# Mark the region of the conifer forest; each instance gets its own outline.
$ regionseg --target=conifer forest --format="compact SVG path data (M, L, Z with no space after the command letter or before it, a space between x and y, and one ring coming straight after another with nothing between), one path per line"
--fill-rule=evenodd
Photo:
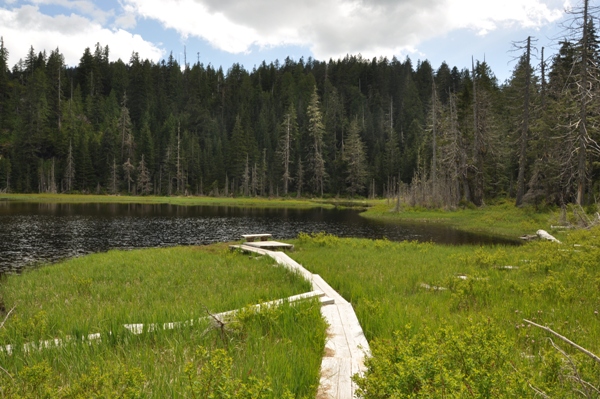
M226 70L198 62L181 64L172 56L157 63L132 54L130 60L110 60L110 48L99 43L85 49L77 66L66 66L59 47L47 54L31 47L25 59L10 67L4 38L0 43L0 192L102 193L141 195L287 196L391 197L403 192L419 205L453 207L461 203L483 205L486 199L511 196L519 204L597 203L600 192L600 50L593 12L585 7L573 14L574 26L556 46L555 54L548 58L532 36L513 44L515 60L511 77L500 83L484 60L465 59L466 67L392 58L366 59L354 54L338 60L292 59L261 64L249 70L236 63Z

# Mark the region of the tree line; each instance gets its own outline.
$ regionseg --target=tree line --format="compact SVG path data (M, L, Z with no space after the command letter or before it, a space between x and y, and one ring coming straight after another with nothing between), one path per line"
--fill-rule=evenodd
M547 61L532 37L515 44L518 54L511 78L500 84L487 63L473 59L469 68L458 69L443 63L435 70L428 61L364 58L359 55L326 61L288 59L262 64L249 71L236 63L226 71L199 62L181 65L171 56L157 64L134 53L128 61L109 61L109 47L98 44L85 50L77 66L67 67L59 48L47 54L30 49L26 58L10 68L4 40L0 40L0 192L71 192L145 195L346 196L392 197L404 191L417 204L432 206L456 206L462 202L482 205L489 198L511 196L521 203L594 203L600 191L598 104L600 54L593 15L586 2L574 16L575 26L571 39L561 40L559 52Z

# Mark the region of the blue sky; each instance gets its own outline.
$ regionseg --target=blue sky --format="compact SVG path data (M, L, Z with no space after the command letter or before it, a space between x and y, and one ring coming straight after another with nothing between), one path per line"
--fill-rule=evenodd
M471 56L488 62L501 83L509 76L514 65L510 42L524 40L530 35L538 38L537 47L546 47L546 56L556 50L556 43L561 34L564 10L570 7L569 0L414 0L305 0L301 2L283 0L0 0L0 33L9 52L11 66L26 56L31 45L37 51L50 51L58 47L69 65L77 64L86 47L93 48L96 43L109 46L112 61L120 58L127 62L134 50L142 57L158 61L172 53L183 64L185 47L188 63L200 62L227 69L234 63L239 63L250 69L264 61L268 63L277 59L311 57L320 60L337 59L347 54L361 54L366 58L385 56L402 60L408 56L414 61L428 59L435 69L444 61L460 69L470 66Z

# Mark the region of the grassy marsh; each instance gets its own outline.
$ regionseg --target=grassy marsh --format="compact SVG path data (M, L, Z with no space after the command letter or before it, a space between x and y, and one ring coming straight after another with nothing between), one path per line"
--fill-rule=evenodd
M12 377L0 372L0 397L14 396L37 397L47 390L49 397L76 397L81 390L97 390L107 397L119 396L120 389L128 389L132 397L193 397L193 387L208 373L228 377L222 382L238 392L240 383L265 388L265 397L280 398L290 391L295 397L314 396L324 343L325 326L320 314L318 301L308 301L257 312L244 310L235 322L222 329L212 327L209 319L171 330L158 330L134 336L122 326L127 323L158 323L199 319L208 315L206 310L215 313L310 291L310 283L274 264L273 260L245 256L229 252L225 245L208 247L187 247L109 252L70 260L6 278L0 288L5 307L17 306L0 332L0 342L13 348L12 354L0 351L0 363ZM57 338L65 340L68 336L73 338L64 345L40 351L22 349L25 343ZM93 333L100 333L102 338L88 343L78 342Z
M165 204L195 206L199 205L251 207L278 207L301 208L323 207L330 208L334 207L335 203L319 200L287 198L237 197L175 196L171 197L161 196L142 196L108 195L58 194L4 194L0 193L0 201L40 202L45 203L113 203L159 204Z
M533 206L515 207L513 200L500 200L493 204L477 208L468 208L449 211L440 209L430 209L415 207L401 206L400 212L394 212L395 203L380 200L370 202L371 206L361 215L365 217L393 222L406 222L439 223L449 225L457 229L477 233L513 238L526 234L533 234L539 229L552 230L550 226L558 224L559 218L559 211L551 208L537 209Z
M386 352L420 337L424 339L445 329L460 337L462 331L469 331L475 323L484 332L494 330L494 336L502 335L502 351L522 376L549 393L564 397L564 365L560 362L552 364L555 369L548 369L554 352L546 332L526 325L523 318L546 325L595 353L600 353L600 227L589 231L573 231L559 235L564 243L537 242L517 247L444 246L424 243L358 239L342 239L322 234L310 236L303 235L297 240L294 258L314 273L319 274L352 303L367 337L372 344L377 361L387 365L381 369L391 370L390 360L399 354ZM600 380L600 368L568 348L563 348L582 364L580 371L596 383ZM382 376L374 374L371 383L380 385ZM432 359L444 360L438 352L430 354ZM525 389L529 396L534 396L534 390ZM414 349L421 354L427 349ZM417 367L428 367L423 362Z

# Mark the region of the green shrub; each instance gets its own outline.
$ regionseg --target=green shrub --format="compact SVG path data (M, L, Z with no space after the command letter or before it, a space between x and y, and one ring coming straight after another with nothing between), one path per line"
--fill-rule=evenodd
M381 340L373 342L372 347L373 357L367 359L368 370L363 377L354 378L364 399L401 398L457 398L474 397L478 398L523 397L529 395L526 379L511 364L511 347L504 334L488 322L470 322L465 328L461 329L445 326L433 331L426 329L414 334L409 326L402 331L395 333L391 340Z

